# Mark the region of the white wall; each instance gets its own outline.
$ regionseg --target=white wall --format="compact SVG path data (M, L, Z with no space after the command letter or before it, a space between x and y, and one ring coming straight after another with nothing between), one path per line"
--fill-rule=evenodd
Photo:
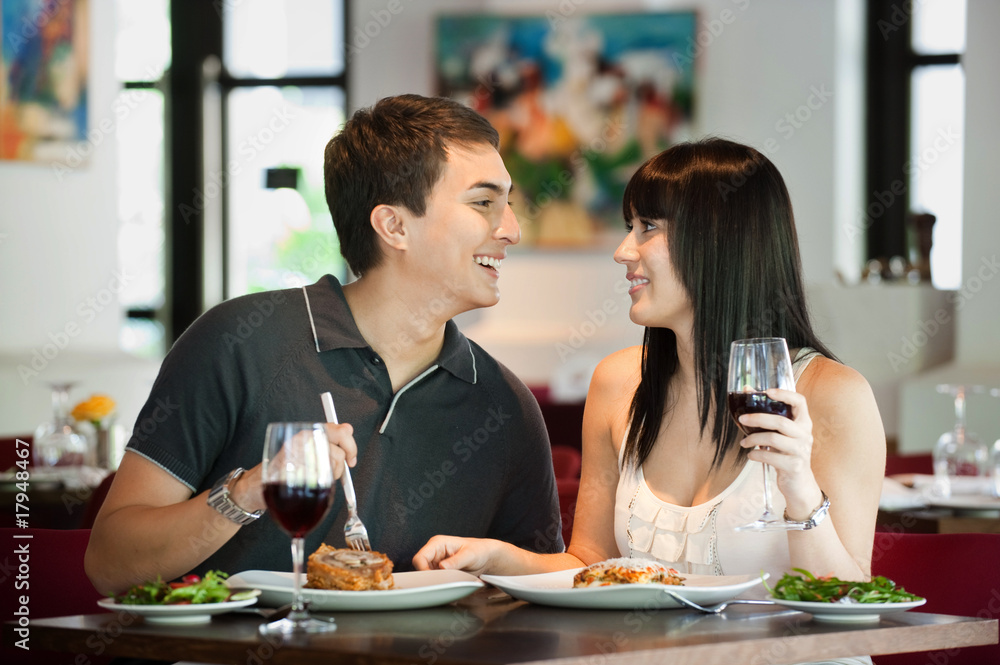
M433 93L433 16L440 11L497 11L535 14L564 7L593 12L696 7L704 29L713 22L731 18L704 49L699 65L697 132L722 134L764 148L769 140L778 146L771 156L788 181L795 207L805 270L817 325L844 359L867 375L876 390L889 434L901 433L900 420L908 418L899 398L906 379L951 356L953 328L937 335L900 369L889 359L930 315L948 304L941 293L840 287L833 279L838 270L850 279L859 248L846 235L861 206L860 164L861 75L860 0L701 0L696 2L528 1L401 0L402 11L374 31L353 57L351 98L355 106L369 105L381 96L404 92ZM155 364L124 360L116 350L121 313L112 307L86 322L77 308L106 289L116 267L115 153L113 135L94 149L90 163L59 181L43 167L0 161L0 390L0 433L28 432L49 410L45 380L80 378L75 398L98 390L111 393L121 404L123 422L131 423L155 373ZM547 252L515 249L503 267L501 305L463 318L464 329L529 382L543 382L558 371L574 377L595 360L640 338L638 329L627 321L626 300L619 290L622 271L610 258L610 252ZM988 0L970 0L969 93L966 151L966 279L974 277L976 266L967 257L997 249L997 192L990 180L998 130L990 115L997 106L997 82L988 71L999 59L988 37L1000 31L996 5ZM961 322L958 345L962 364L998 363L996 339L999 279L984 284L979 295L953 317ZM116 89L112 71L113 4L92 2L91 119L107 118ZM23 383L16 370L74 321L81 329L38 375ZM834 93L791 135L775 125L824 87ZM389 6L389 0L353 0L351 35L357 40L368 23Z
M93 136L80 151L89 153L87 162L66 171L24 162L0 161L0 433L25 434L51 415L48 381L78 380L70 398L76 402L95 392L108 392L118 401L121 421L131 427L154 377L158 363L138 361L118 352L118 336L123 316L115 292L119 290L118 262L117 165L113 104L119 90L113 76L114 3L90 2L89 123ZM76 164L67 153L64 163Z

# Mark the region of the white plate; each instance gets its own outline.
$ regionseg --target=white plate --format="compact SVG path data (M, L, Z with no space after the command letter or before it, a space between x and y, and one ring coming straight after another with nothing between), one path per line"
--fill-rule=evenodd
M172 624L197 624L209 622L213 615L221 614L257 603L257 597L244 600L215 603L187 604L183 605L153 605L119 604L110 598L99 600L98 605L108 610L126 612L142 616L147 623Z
M347 591L303 589L304 597L310 601L310 609L321 611L375 611L416 609L446 604L467 596L485 585L476 577L462 571L446 570L433 570L393 573L394 588L386 590ZM292 573L257 570L239 572L228 579L229 585L235 587L253 587L261 590L260 603L267 606L279 606L291 602L293 591Z
M652 609L681 607L675 600L662 592L664 588L698 604L711 604L733 599L740 593L761 583L763 579L758 575L720 576L680 574L684 579L684 585L640 584L628 584L581 588L572 588L573 576L584 568L579 568L549 573L518 576L481 575L482 580L496 586L515 598L543 605L589 609Z
M811 614L814 620L824 622L877 622L883 614L906 611L921 606L926 603L926 598L916 601L893 603L832 603L784 600L772 598L779 605Z

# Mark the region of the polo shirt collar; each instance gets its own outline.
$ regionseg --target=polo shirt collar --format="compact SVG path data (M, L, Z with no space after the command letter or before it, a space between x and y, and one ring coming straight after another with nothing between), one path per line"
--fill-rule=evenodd
M313 328L311 332L318 353L342 348L371 348L360 333L339 281L333 275L325 275L314 284L303 287L309 320ZM477 380L477 369L471 343L450 319L446 324L443 346L435 364L468 383L475 384Z

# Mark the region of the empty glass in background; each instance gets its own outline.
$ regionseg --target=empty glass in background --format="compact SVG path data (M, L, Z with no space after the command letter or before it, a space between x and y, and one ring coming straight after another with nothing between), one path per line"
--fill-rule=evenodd
M940 436L933 450L934 480L934 493L938 496L945 498L958 494L971 494L982 493L985 489L982 479L987 475L989 458L987 447L975 433L967 431L966 408L966 395L970 392L985 392L983 386L968 386L960 384L942 384L937 386L937 392L944 394L949 394L953 397L956 421L953 429Z
M32 443L33 455L33 464L38 467L73 466L80 466L88 464L88 441L73 428L69 405L69 390L76 384L72 382L62 382L60 383L50 383L53 415L52 420L41 424L35 430Z

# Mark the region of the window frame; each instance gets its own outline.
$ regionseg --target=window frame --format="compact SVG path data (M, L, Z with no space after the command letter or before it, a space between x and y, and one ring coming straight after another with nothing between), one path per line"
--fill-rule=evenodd
M865 261L882 260L887 267L887 260L898 255L907 259L910 255L906 221L911 209L910 179L904 172L904 165L911 159L912 147L911 143L912 75L917 68L961 64L962 53L918 54L912 48L912 14L900 14L900 4L894 0L868 0L866 23L867 35L865 181L864 221L867 229Z
M205 202L200 193L204 189L205 169L204 65L211 57L223 62L224 3L199 0L171 0L169 10L171 29L171 64L160 81L127 81L124 88L157 88L164 93L165 180L164 184L165 284L164 303L159 309L131 308L125 313L129 319L159 320L164 328L165 351L205 309L206 297L204 280L206 260L219 260L222 264L221 293L228 298L228 210L225 181L221 185L222 257L205 256ZM350 22L350 1L343 0L342 47L344 51L344 70L338 75L294 76L270 78L231 77L222 67L216 82L221 94L220 116L221 144L209 147L225 156L228 126L226 101L229 93L237 88L259 86L336 87L343 89L345 110L350 109L348 29Z

